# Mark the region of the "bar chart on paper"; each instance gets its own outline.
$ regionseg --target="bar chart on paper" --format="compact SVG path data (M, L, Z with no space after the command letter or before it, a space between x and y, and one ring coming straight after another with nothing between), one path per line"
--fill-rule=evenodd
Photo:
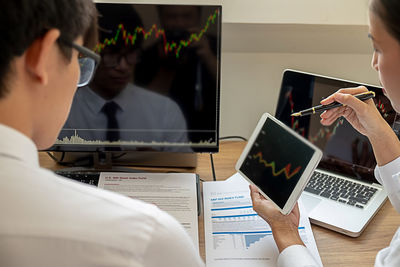
M259 216L253 210L248 188L247 182L222 181L222 182L203 183L205 231L206 254L207 266L241 266L256 267L275 266L279 253L273 238L271 230L268 224ZM306 217L300 219L299 233L303 241L318 259L319 257L309 222Z
M251 206L241 206L243 207L223 208L211 208L212 214L211 218L214 249L219 250L234 249L240 251L257 251L258 249L265 250L265 247L271 245L272 233L268 224L259 216L254 212ZM306 241L305 229L304 227L299 227L300 234L304 233L303 237Z
M212 213L211 219L212 225L212 230L214 249L219 250L229 249L246 250L252 249L273 235L267 224L252 210L251 206L242 206L244 207L226 208L221 208L211 209ZM219 215L224 214L226 215Z

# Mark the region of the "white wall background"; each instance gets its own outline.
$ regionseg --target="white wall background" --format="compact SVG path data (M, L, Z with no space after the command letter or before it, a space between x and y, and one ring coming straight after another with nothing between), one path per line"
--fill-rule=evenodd
M368 0L245 0L225 0L223 4L223 48L222 71L221 116L221 136L232 135L240 135L249 137L262 113L267 112L274 114L279 93L282 73L285 69L289 68L373 84L379 83L375 72L370 66L372 47L367 37L368 31Z
M350 80L362 81L371 84L377 84L376 75L370 66L370 56L362 54L320 54L298 53L238 53L224 53L223 59L222 76L221 109L221 136L232 135L238 135L249 137L262 113L267 112L274 114L279 93L282 73L284 69L290 68L332 76Z
M368 0L185 0L124 0L114 2L158 3L201 4L221 4L223 8L222 42L221 121L220 126L221 136L232 135L240 135L249 137L262 113L267 112L274 113L279 92L282 73L284 69L289 68L373 84L378 84L377 76L370 66L372 48L367 37L368 29Z

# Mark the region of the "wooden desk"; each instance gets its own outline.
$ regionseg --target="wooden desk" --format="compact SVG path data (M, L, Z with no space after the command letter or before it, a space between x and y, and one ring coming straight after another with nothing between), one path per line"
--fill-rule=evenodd
M337 267L342 266L373 266L376 253L382 248L388 246L395 232L400 225L400 216L391 205L388 200L378 213L372 220L360 237L356 238L352 238L314 225L312 227L322 261L325 267L333 266ZM220 144L220 153L214 155L214 162L217 180L224 180L235 173L234 166L241 153L246 143L242 142L225 141ZM212 175L209 154L200 154L198 161L198 167L195 169L176 169L182 172L197 172L203 180L212 181ZM204 223L203 216L199 216L199 231L200 253L205 260L204 241ZM40 162L42 166L53 170L61 167L56 164L44 153L39 153L40 157ZM153 168L151 169L162 171L167 169L157 169Z

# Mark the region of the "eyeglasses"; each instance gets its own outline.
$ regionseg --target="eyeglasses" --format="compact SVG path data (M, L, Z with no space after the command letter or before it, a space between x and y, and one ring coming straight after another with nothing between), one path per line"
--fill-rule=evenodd
M102 56L102 61L105 67L113 68L119 65L122 59L123 58L124 58L127 64L132 66L136 64L137 62L137 52L135 51L131 52L125 53L124 54L114 53L104 53Z
M63 40L65 39L59 39L65 44L70 46L75 49L80 53L78 59L80 67L80 75L77 87L81 87L85 86L90 83L97 67L100 62L101 58L100 56L89 49L83 46L70 42Z

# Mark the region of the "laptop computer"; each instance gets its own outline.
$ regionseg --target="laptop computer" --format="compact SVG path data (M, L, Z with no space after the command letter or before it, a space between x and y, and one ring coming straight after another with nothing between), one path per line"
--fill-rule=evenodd
M392 108L389 100L383 95L382 88L374 86L293 70L285 70L282 81L275 117L280 120L313 143L323 151L323 157L301 197L312 223L322 226L353 237L359 236L387 198L387 194L383 188L376 180L374 176L374 170L376 163L372 148L367 138L359 133L342 117L328 127L321 126L319 115L299 117L291 117L290 114L319 104L323 97L327 97L341 88L352 87L363 85L377 94L374 100L381 114L391 126L395 123L397 114Z

